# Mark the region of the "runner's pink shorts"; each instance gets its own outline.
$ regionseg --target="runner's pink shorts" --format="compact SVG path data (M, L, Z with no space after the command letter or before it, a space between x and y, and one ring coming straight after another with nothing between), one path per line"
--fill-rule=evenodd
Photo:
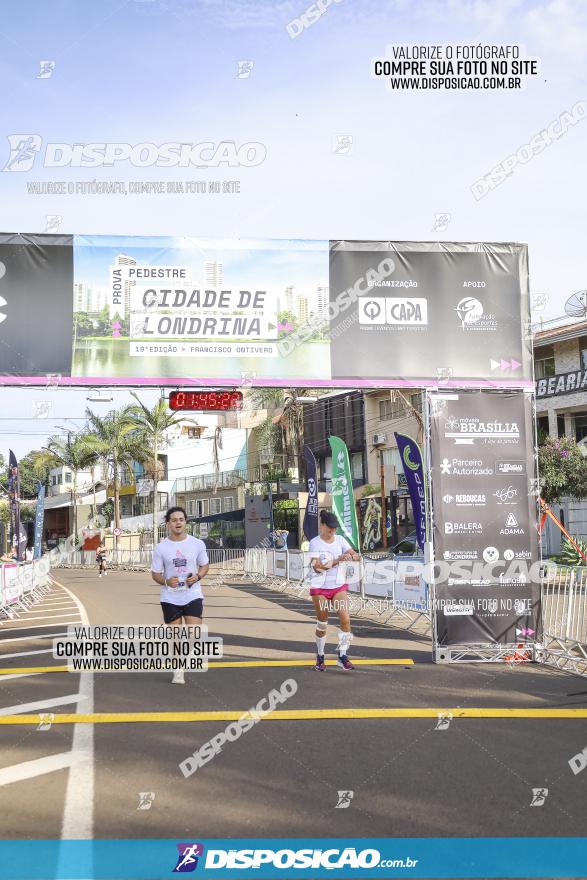
M310 588L310 596L318 595L323 596L329 600L331 600L339 593L348 591L350 585L344 584L331 589L317 588Z

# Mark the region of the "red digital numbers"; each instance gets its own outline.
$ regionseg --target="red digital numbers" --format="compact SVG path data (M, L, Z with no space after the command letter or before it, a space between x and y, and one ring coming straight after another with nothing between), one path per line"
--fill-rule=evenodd
M243 403L243 394L239 391L219 391L172 391L169 396L169 409L177 411L230 411L242 409Z

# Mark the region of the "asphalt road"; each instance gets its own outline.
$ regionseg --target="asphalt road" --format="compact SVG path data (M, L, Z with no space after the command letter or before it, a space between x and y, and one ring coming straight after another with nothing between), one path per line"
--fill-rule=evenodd
M90 571L57 570L53 592L32 611L0 626L0 669L0 716L0 738L0 838L70 838L294 837L401 837L584 836L587 772L573 775L568 760L587 746L586 719L545 717L484 717L487 709L547 710L587 708L586 680L533 666L434 666L426 640L366 621L357 621L351 656L373 661L348 674L333 666L323 673L313 671L313 617L309 603L253 586L222 586L207 593L204 616L212 634L223 637L225 661L307 660L308 666L248 666L188 674L185 687L172 686L169 673L16 673L12 670L58 665L49 652L52 634L65 632L66 623L144 624L161 622L157 588L146 573L112 573L100 580ZM294 715L259 723L186 780L178 767L185 758L226 727L228 720L164 720L158 713L243 712L290 677L299 690L281 707ZM46 730L37 729L41 712L90 714L92 723L54 723ZM463 710L466 717L453 717L446 729L438 729L438 711ZM543 806L532 806L533 789L549 789ZM338 791L353 791L349 807L337 809ZM34 715L36 724L12 723L11 716ZM320 717L322 710L345 709L347 717ZM136 721L136 713L152 713L150 721ZM329 637L331 652L335 645L334 626ZM380 660L404 661L385 666ZM310 717L295 715L310 709Z

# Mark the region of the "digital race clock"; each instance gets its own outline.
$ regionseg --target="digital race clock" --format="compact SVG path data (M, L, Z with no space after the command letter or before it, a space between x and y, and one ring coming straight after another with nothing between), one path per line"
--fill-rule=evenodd
M215 391L172 391L169 395L169 409L177 411L231 411L243 409L243 394L239 391L231 391L217 390Z

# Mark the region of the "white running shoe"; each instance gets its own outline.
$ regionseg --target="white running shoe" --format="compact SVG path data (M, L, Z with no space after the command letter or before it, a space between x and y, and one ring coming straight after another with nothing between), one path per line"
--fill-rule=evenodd
M184 670L177 670L173 672L172 683L175 684L181 684L181 685L185 684Z
M99 572L99 578L103 577L102 576L101 572L100 574Z

